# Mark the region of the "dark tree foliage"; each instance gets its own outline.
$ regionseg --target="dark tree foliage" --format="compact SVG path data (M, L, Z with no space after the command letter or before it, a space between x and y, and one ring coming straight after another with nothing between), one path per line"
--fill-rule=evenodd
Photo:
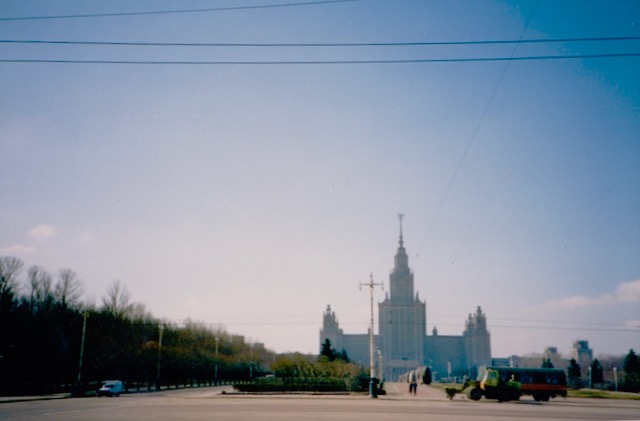
M336 359L341 360L347 363L351 362L351 361L346 350L344 349L343 349L338 353L336 355Z
M145 313L141 304L127 303L118 307L89 308L80 301L81 283L70 269L60 270L56 279L40 267L30 267L21 283L19 277L24 264L17 258L0 256L0 395L95 391L101 381L108 379L121 379L128 390L149 390L156 387L179 387L211 384L215 381L231 383L262 375L266 372L262 362L273 360L273 354L260 344L247 344L242 336L231 335L221 330L213 330L196 323L177 325L161 321ZM80 352L85 314L86 328L82 368L80 372ZM160 347L160 326L163 326L162 343Z
M429 367L426 367L425 372L424 370L423 378L422 380L424 384L428 385L432 383L432 375L431 371Z
M337 360L341 360L349 364L350 359L345 349L341 350L339 353L336 349L332 347L331 341L327 337L323 343L322 342L320 354L318 360L325 360L331 362Z
M325 357L328 361L334 361L336 357L336 352L334 348L332 346L331 342L327 337L323 343L322 342L320 354L321 357Z
M603 383L604 381L604 370L602 364L597 360L599 359L594 359L594 360L591 365L591 379L592 387L596 384Z
M627 355L624 360L623 367L625 374L640 374L640 359L632 348Z
M640 392L640 359L634 351L635 350L631 349L625 358L623 364L624 376L622 384L622 390L636 393Z
M573 357L570 361L569 368L568 366L567 371L568 385L574 389L578 389L582 387L581 368Z
M550 358L545 359L543 358L541 366L543 368L554 368L554 366L550 359Z

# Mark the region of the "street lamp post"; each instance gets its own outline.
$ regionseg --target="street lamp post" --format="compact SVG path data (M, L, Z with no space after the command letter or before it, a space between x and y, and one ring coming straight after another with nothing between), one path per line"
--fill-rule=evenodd
M249 370L249 380L252 381L253 379L253 344L251 344L250 347L250 351Z
M219 337L216 336L215 339L215 373L214 371L215 384L218 385L218 355L219 341Z
M382 384L384 381L384 375L383 358L382 353L379 349L377 352L378 356L378 371L380 379L379 379Z
M83 326L82 330L81 343L79 359L77 382L78 393L84 390L81 386L82 375L83 359L86 331L87 319L89 314L86 310L83 314Z
M164 326L165 325L161 324L159 326L159 337L158 348L157 369L157 375L156 390L160 390L160 378L161 358L162 338L163 334Z
M374 318L373 293L375 286L382 286L382 284L374 283L372 274L370 274L370 281L367 283L360 283L360 287L365 286L369 287L370 295L370 317L369 340L370 371L369 397L373 398L377 398L377 394L376 385L377 380L375 374L374 340Z

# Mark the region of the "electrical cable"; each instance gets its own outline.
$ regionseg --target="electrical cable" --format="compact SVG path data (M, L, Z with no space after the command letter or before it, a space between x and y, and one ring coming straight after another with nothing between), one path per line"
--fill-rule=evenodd
M442 208L448 196L459 173L467 155L492 104L499 87L512 61L514 60L519 44L516 44L511 54L511 59L506 63L494 88L470 137L466 144L465 148L444 193L437 207L434 215L427 228L424 238L417 250L416 257L417 259L438 218ZM521 32L519 39L523 39L526 32L538 6L540 0L538 0L535 4L528 19Z
M158 42L130 42L108 41L81 41L59 40L24 40L12 39L0 40L0 44L36 44L69 45L114 46L173 47L227 47L240 48L244 47L259 48L314 48L373 47L438 46L471 45L527 44L532 43L559 43L592 42L631 41L640 40L640 36L628 36L626 37L594 37L572 38L501 40L455 41L398 42L373 42L351 43L212 43Z
M614 58L635 57L640 56L640 52L627 53L582 54L568 55L551 55L508 57L477 57L434 59L401 59L379 60L329 60L307 61L170 61L124 60L93 60L59 59L0 59L0 63L39 63L62 64L96 64L129 65L198 65L219 66L226 65L235 66L248 65L252 66L261 65L350 65L383 64L408 64L431 63L459 63L508 61L506 62L522 61L545 60Z
M10 17L0 18L0 21L18 21L37 20L60 19L70 19L93 18L114 17L137 16L178 14L212 12L222 12L242 10L268 9L316 5L320 5L344 3L360 1L365 0L320 0L316 1L290 3L244 6L214 7L214 8L188 9L153 11L131 12L120 12L70 15L37 16L17 17Z

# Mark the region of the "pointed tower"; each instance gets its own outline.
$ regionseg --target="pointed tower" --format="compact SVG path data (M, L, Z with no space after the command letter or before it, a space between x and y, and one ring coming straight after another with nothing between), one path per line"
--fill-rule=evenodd
M400 227L399 244L394 261L394 266L390 274L389 287L390 293L383 302L379 303L379 332L381 340L386 380L394 380L399 375L424 364L424 347L426 332L426 304L414 292L414 276L409 266L408 257L404 244L402 225L403 215L399 216Z
M333 348L337 350L342 350L344 346L343 341L344 336L343 331L339 326L335 313L328 304L326 310L323 316L323 326L319 333L320 345L321 347L326 339L329 339Z
M483 365L489 365L491 362L491 357L490 334L487 328L486 316L483 312L480 306L478 306L475 314L469 314L463 334L466 362L467 367L472 368L477 368Z
M390 297L391 301L399 303L402 302L408 303L413 300L414 284L413 274L410 269L408 263L408 258L404 244L402 226L403 214L398 215L400 224L400 228L399 245L395 256L394 263L395 263L390 276Z

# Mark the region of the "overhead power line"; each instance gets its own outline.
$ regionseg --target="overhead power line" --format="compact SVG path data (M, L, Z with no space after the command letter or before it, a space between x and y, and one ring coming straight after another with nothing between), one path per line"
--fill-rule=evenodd
M626 326L620 323L587 321L566 321L546 319L531 319L496 317L491 317L491 321L497 321L497 323L490 323L488 328L510 328L591 331L612 331L639 332L640 325ZM254 316L225 316L207 320L177 319L171 321L179 323L191 323L209 325L229 324L234 325L252 325L256 324L275 325L313 325L322 324L317 314L309 313L305 314L283 314L262 316L258 319ZM438 326L455 327L463 326L466 318L455 315L432 314L430 323ZM340 326L350 326L367 325L366 314L348 312L341 314ZM442 322L443 319L455 319L460 322ZM407 323L412 326L419 326L420 322ZM439 321L434 324L434 319Z
M61 64L91 64L134 65L174 65L217 66L266 65L270 66L279 65L350 65L383 64L408 64L431 63L449 63L515 61L550 60L571 59L587 59L610 58L639 57L640 52L632 53L577 54L573 55L551 55L508 57L473 57L429 59L349 60L287 61L165 61L143 60L86 60L64 59L0 59L0 63L38 63Z
M320 0L316 1L287 3L268 4L264 5L238 6L219 7L192 9L163 10L159 11L120 12L84 14L62 15L11 17L0 18L0 21L16 21L37 20L60 19L100 18L109 17L141 16L158 15L197 13L212 12L221 12L256 9L269 9L291 7L333 4L353 2L364 0Z
M522 44L537 43L560 43L629 41L640 40L640 36L628 36L626 37L593 37L571 38L541 39L503 40L452 41L399 42L373 42L351 43L206 43L162 42L130 42L108 41L81 41L59 40L14 40L10 39L4 40L0 39L0 44L35 44L68 45L113 46L173 47L229 47L274 48L278 47L295 48L310 48L317 47L321 48L346 47L386 47L431 46L478 45Z
M490 324L489 329L509 329L532 330L552 330L571 331L594 332L612 332L637 333L639 327L614 325L606 326L599 326L599 324L592 324L582 323L583 326L577 326L581 323L561 324L554 324L550 322L544 325L520 324ZM259 325L264 326L315 326L321 324L321 321L279 320L249 320L239 321L225 320L218 322L199 322L192 320L178 319L180 320L170 320L170 322L181 324L191 323L200 324L207 326L219 326L223 325L240 326L250 325L251 326ZM365 320L359 321L341 321L340 325L352 327L357 326L368 326L369 322ZM445 323L437 323L438 328L447 327L461 328L461 324ZM408 323L409 326L421 326L421 324L415 323Z
M423 240L420 245L417 256L420 253L425 242L429 236L439 217L440 213L449 194L453 188L454 183L457 178L468 153L481 127L488 112L492 105L497 92L513 60L508 60L503 67L499 77L492 90L490 95L477 123L472 131L459 160L449 181L433 216L428 226ZM523 40L526 32L541 0L537 0L522 30L518 39ZM521 43L516 43L513 48L509 57L514 58Z
M627 327L616 328L606 327L599 328L597 327L580 327L558 326L543 326L521 325L495 325L493 324L489 327L492 329L498 328L499 329L516 329L539 330L558 330L577 331L581 331L616 332L621 332L626 333L633 332L637 332L638 330L633 328Z

